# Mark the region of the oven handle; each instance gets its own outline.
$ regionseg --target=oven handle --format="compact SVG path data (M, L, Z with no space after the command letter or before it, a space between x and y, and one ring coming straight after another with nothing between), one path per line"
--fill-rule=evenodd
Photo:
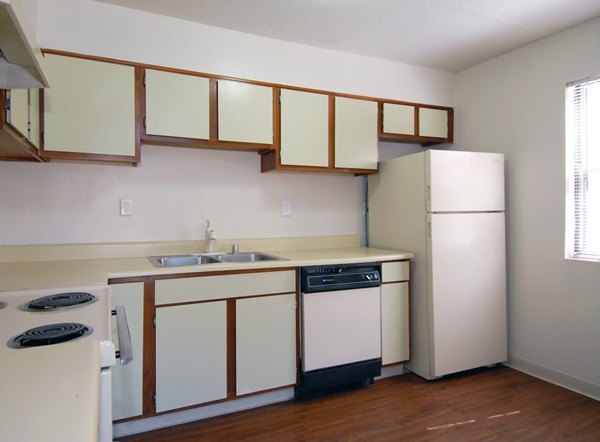
M116 305L114 310L112 310L112 315L116 316L118 340L119 342L119 349L116 353L116 357L120 359L120 364L125 365L129 363L133 360L133 356L132 343L127 319L124 306L122 305Z

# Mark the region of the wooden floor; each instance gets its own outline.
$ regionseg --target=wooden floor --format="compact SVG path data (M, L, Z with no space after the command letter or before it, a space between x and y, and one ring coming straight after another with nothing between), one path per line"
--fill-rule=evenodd
M292 401L123 438L122 441L348 441L528 441L600 441L600 402L594 400L506 367L500 366L427 382L411 374L378 381L373 385L305 401Z

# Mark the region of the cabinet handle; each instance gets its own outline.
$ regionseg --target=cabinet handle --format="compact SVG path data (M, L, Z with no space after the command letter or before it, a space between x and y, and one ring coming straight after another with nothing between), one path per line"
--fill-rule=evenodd
M130 363L133 359L132 343L127 319L124 306L118 304L112 312L112 315L116 316L119 349L116 353L116 357L120 359L121 366Z

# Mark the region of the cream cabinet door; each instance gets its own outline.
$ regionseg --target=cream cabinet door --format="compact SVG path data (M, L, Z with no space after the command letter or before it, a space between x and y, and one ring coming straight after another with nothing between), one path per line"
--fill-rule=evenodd
M29 120L29 89L14 89L10 91L10 124L18 130L23 135L28 138L29 134L28 128Z
M419 135L425 137L448 138L448 111L441 109L434 109L421 107L419 110Z
M415 106L386 103L383 103L383 132L386 133L406 135L415 135Z
M219 80L217 88L218 92L218 140L227 141L267 144L273 144L273 91L272 87L263 86L235 81Z
M280 159L281 165L290 165L327 167L329 160L329 99L328 95L281 89L281 138Z
M377 169L378 156L377 103L373 101L346 98L342 97L335 97L335 168L367 169Z
M39 148L41 145L41 138L40 115L40 103L39 99L40 95L40 89L29 89L29 121L30 125L29 140L33 145Z
M242 395L264 390L295 384L296 380L296 309L295 294L276 295L236 300L236 395Z
M51 87L44 91L44 150L90 154L101 154L125 156L136 156L135 127L134 67L77 58L45 54L45 70Z
M381 292L382 300L381 304L382 318L382 364L385 365L404 361L408 360L410 355L409 348L409 319L408 282L400 282L402 283L384 284L381 287Z
M159 412L225 398L227 394L227 360L226 301L209 302L156 308L156 411Z
M10 91L10 124L14 127L34 145L39 148L40 144L40 128L39 105L39 89L14 89Z
M144 283L135 283L117 284L111 285L113 305L124 305L132 341L133 359L129 364L121 366L118 360L112 371L112 402L113 420L122 419L142 415L143 369L143 321ZM113 321L113 336L117 337L116 321Z
M209 78L148 69L145 74L146 94L146 133L152 135L204 139L209 139Z

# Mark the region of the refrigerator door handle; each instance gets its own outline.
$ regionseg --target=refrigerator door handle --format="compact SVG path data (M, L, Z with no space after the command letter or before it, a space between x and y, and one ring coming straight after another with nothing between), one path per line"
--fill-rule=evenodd
M427 185L426 194L426 198L427 210L431 210L431 186L429 185Z

